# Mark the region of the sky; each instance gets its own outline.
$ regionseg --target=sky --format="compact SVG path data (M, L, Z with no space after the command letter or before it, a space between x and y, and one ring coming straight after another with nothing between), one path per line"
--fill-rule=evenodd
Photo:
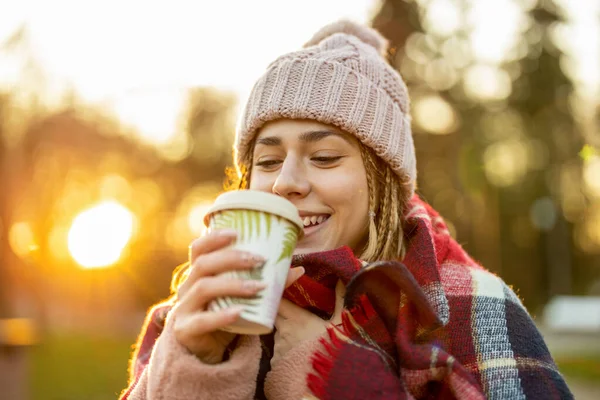
M283 53L297 49L322 26L343 17L367 24L379 6L379 0L307 0L290 2L278 0L226 0L214 1L192 0L0 0L0 44L23 23L27 24L29 48L55 90L71 85L85 101L104 106L115 111L123 121L141 129L158 144L169 140L185 100L185 88L208 85L235 92L241 100L247 96L254 82L273 59ZM567 6L570 18L578 23L557 33L575 61L568 65L580 81L580 86L597 95L600 91L600 34L597 21L600 17L600 0L557 0ZM514 41L520 22L514 0L470 0L475 5L469 18L476 23L472 45L484 62L494 62L502 57L502 52ZM430 5L427 19L444 22L436 25L437 30L449 32L459 27L460 22L453 18L453 0L417 0ZM19 74L20 66L0 58L0 84Z
M144 87L171 87L207 84L233 90L240 93L248 92L252 82L277 55L299 47L320 27L340 17L346 17L366 23L369 11L375 3L368 0L305 0L298 2L259 0L248 1L124 0L85 1L77 0L0 0L3 10L0 16L0 38L7 35L23 21L28 24L35 53L54 77L70 80L90 100L103 99L117 92Z
M36 60L42 65L53 89L58 92L68 85L73 86L84 101L115 111L122 121L139 129L152 141L159 144L170 140L185 101L186 87L207 85L232 91L241 99L247 97L253 84L271 61L282 53L297 49L322 26L340 18L348 18L365 24L377 2L370 0L307 0L291 2L272 0L224 0L218 1L184 0L86 0L0 0L0 43L23 23L27 23L29 45ZM17 75L21 66L0 61L0 83Z

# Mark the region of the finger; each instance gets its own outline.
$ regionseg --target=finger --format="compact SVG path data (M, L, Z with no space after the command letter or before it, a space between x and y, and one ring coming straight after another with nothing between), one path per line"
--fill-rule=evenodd
M221 229L219 230L215 230L206 235L196 239L190 244L189 251L189 259L192 261L201 254L209 253L224 247L232 243L237 237L237 231L230 229Z
M218 275L224 272L235 270L249 269L263 265L265 261L263 257L243 251L229 248L214 251L210 253L200 255L193 261L189 275L178 290L178 294L185 294L194 283L202 278L210 276Z
M198 336L213 332L234 322L236 322L244 308L244 306L236 305L226 309L217 311L208 311L195 313L184 317L176 318L174 329L178 338L183 338L192 339Z
M180 300L179 308L179 312L190 313L199 310L204 310L209 303L216 298L228 296L233 297L251 297L255 295L266 287L265 283L260 281L252 280L233 279L225 276L207 277L197 281L190 289Z
M299 267L290 268L289 272L288 273L286 281L285 288L287 288L293 284L296 281L303 275L304 275L305 271L304 267Z
M344 302L344 298L346 291L344 284L339 280L336 285L336 301L335 305L334 312L330 321L335 325L342 323L342 314Z

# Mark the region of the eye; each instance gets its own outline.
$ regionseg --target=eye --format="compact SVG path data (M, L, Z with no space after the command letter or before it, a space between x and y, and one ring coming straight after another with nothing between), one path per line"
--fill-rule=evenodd
M266 170L273 169L282 163L280 162L282 161L275 159L267 159L269 160L265 160L257 161L255 164L256 167L258 167L262 168Z
M328 166L333 164L343 158L342 156L333 156L329 157L323 156L320 156L316 157L312 157L311 160L317 164L321 166Z

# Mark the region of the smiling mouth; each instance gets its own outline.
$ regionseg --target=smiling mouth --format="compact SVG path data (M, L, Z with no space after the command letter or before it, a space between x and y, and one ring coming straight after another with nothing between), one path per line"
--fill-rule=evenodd
M316 215L308 216L301 217L302 219L305 232L314 230L310 228L314 228L317 227L329 219L330 215L328 214L324 214L320 215Z

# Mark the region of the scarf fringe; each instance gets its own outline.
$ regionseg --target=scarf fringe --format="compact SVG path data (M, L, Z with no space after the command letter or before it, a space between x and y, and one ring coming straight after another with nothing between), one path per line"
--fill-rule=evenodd
M327 329L329 340L324 337L319 340L325 351L316 351L312 358L312 366L315 373L308 374L307 379L307 385L310 391L318 398L322 400L326 400L326 386L329 379L329 375L334 365L334 361L338 356L344 343L337 334L336 330L343 334L337 326L332 326Z

